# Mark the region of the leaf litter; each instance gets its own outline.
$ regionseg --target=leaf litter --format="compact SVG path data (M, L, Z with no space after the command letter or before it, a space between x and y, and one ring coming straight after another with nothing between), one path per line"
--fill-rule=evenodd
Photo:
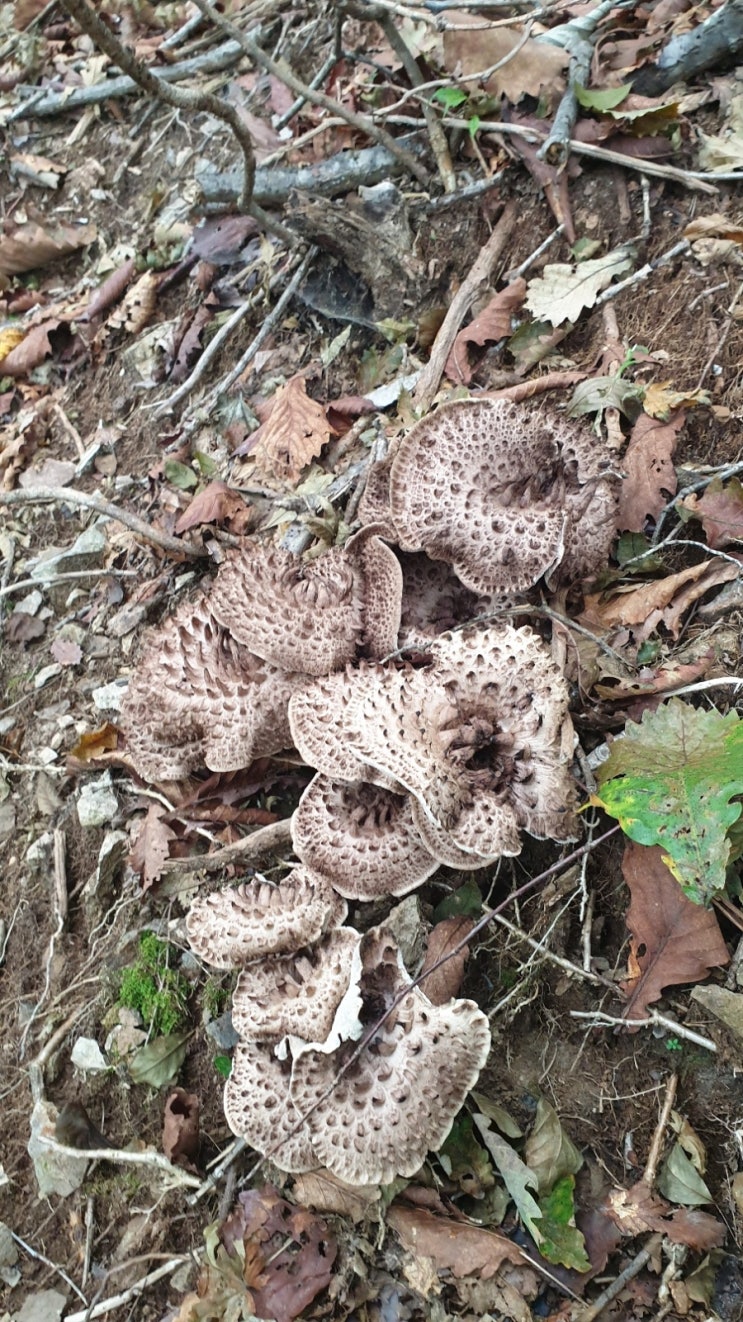
M324 1294L338 1269L333 1236L344 1246L347 1221L355 1223L364 1270L378 1271L373 1244L365 1237L371 1225L394 1227L406 1249L408 1278L453 1303L452 1277L460 1282L465 1300L468 1275L479 1278L480 1288L492 1280L491 1306L515 1318L538 1293L540 1277L522 1266L522 1255L510 1236L519 1217L539 1241L546 1261L570 1268L574 1289L598 1262L589 1233L583 1239L585 1156L592 1147L590 1132L583 1126L578 1147L567 1136L561 1118L579 1110L586 1086L568 1071L563 1079L558 1060L550 1074L558 1106L529 1091L527 1103L507 1063L489 1075L477 1102L479 1124L463 1113L444 1146L439 1167L427 1165L442 1193L418 1186L421 1205L415 1206L416 1185L404 1190L346 1187L323 1171L300 1176L288 1186L290 1202L268 1186L240 1196L254 1201L236 1213L236 1237L207 1230L202 1258L203 1270L197 1293L182 1297L179 1314L185 1322L192 1317L260 1316L295 1317ZM127 347L139 361L140 378L150 386L169 377L176 383L198 365L212 333L213 309L205 302L214 279L206 264L252 267L253 279L261 268L250 246L257 228L252 218L232 217L233 227L219 219L193 231L192 255L200 260L192 282L182 286L189 309L171 307L165 272L176 271L182 254L158 248L154 235L179 234L188 242L191 220L135 229L137 257L112 250L109 266L96 265L95 234L107 234L108 216L85 192L94 221L41 225L23 220L24 199L17 228L6 236L5 292L11 317L25 317L18 330L14 322L0 346L6 356L0 366L8 413L23 407L31 410L34 424L21 433L9 433L0 457L6 489L12 489L37 455L50 447L62 457L74 457L75 484L113 492L107 482L114 473L135 473L133 492L148 470L138 466L138 446L152 468L154 442L135 407L130 437L124 443L95 440L102 418L109 418L114 397L105 373L129 375L134 361L121 352ZM289 323L271 336L255 371L243 374L241 394L211 429L196 426L189 441L176 420L171 434L161 438L166 453L147 479L148 512L161 528L191 535L213 549L224 535L241 538L257 526L277 526L270 493L275 486L285 502L278 524L283 531L294 520L304 538L318 537L312 556L346 533L331 493L336 469L345 467L342 442L336 429L342 399L360 399L361 368L378 383L423 362L414 314L385 330L392 340L384 352L362 345L348 327L339 336L337 324L317 332L322 342L314 353L307 327ZM53 768L60 747L68 751L68 776L80 776L82 766L111 765L131 774L116 749L116 728L94 717L87 694L98 679L108 681L120 674L120 666L111 666L105 644L121 645L125 664L136 654L136 638L146 610L157 612L168 596L188 585L191 571L182 563L171 573L138 546L135 537L109 522L104 569L132 569L138 582L131 588L123 581L131 614L115 625L111 603L101 606L85 581L55 588L54 610L45 604L42 620L24 611L10 613L4 634L11 650L11 680L22 689L32 682L15 663L29 657L44 685L57 683L63 696L48 703L48 720L61 722L58 734L42 733L36 718L24 719L22 727L3 728L3 779L17 784L24 773L12 770L36 759ZM603 253L576 262L576 252L559 254L574 260L553 261L498 288L495 281L468 324L460 326L447 360L447 373L455 384L494 389L514 384L508 372L513 363L522 375L548 354L557 362L558 347L565 338L564 322L577 322L603 336L596 300L629 271L634 260L624 248L633 234L616 223L616 214L593 216L573 169L559 181L543 176L545 196L559 218L560 207L574 212L581 233L602 229ZM627 345L654 341L653 348L677 354L657 382L647 381L648 368L631 367L630 380L615 388L616 399L587 388L584 403L587 417L626 400L629 413L636 398L645 404L619 462L624 473L616 529L649 534L663 512L697 520L712 552L737 541L740 486L735 475L716 478L671 508L676 489L675 452L683 445L685 462L701 440L692 412L704 415L711 398L736 401L725 374L709 392L710 378L697 385L701 360L688 369L679 347L645 333L638 322L626 331ZM602 772L599 799L615 781L610 805L631 837L634 817L643 818L635 802L649 777L649 794L665 794L661 839L675 872L696 899L718 896L735 909L734 866L739 856L727 838L740 812L735 786L740 784L737 742L719 738L710 730L687 766L687 740L676 741L677 727L661 725L678 706L672 702L659 708L660 725L647 744L645 761L607 778ZM678 638L690 629L696 634L695 601L738 572L734 562L685 563L661 547L656 562L618 563L613 586L589 594L585 628L608 635L622 665L613 695L636 696L638 687L651 696L729 667L729 644L718 642L715 629L701 633L700 660L685 661L678 653ZM134 840L129 862L140 880L129 893L147 913L158 912L157 888L172 879L169 868L196 848L216 848L241 842L240 825L277 822L303 787L301 768L277 758L244 773L227 773L177 786L166 783L155 790L165 802L143 803L131 781L124 800L124 821ZM625 847L623 869L632 894L627 919L632 936L622 1004L617 1017L640 1018L669 989L704 978L730 956L713 911L685 897L658 847L630 842ZM465 993L495 1004L514 984L519 993L504 1022L511 1054L525 1052L539 1024L530 1022L527 969L518 946L507 943L486 967L476 943L469 952L457 949L472 924L455 915L481 912L482 898L477 881L463 885L461 902L456 899L461 874L451 873L446 882L455 917L445 916L439 890L434 896L443 920L433 931L423 969L454 950L458 952L426 981L440 981L435 999L457 995L463 978ZM442 52L424 21L405 36L425 59L440 59L439 70L453 82L515 51L485 90L509 97L515 107L525 93L556 104L563 90L568 52L512 29L487 29L484 41L481 22L469 36L464 25L446 32ZM641 1235L657 1230L701 1253L722 1242L720 1221L696 1209L710 1194L695 1181L700 1174L682 1141L683 1126L677 1143L670 1143L657 1182L660 1193L643 1184L609 1191L602 1214L626 1234ZM645 105L625 95L628 71L666 35L669 19L659 16L656 27L624 42L602 43L578 101L594 118L583 117L579 124L596 132L593 140L612 143L611 133L630 130L661 137L687 113L679 100L648 99ZM127 1067L141 1088L167 1088L200 1057L191 1030L152 1040L129 1059ZM714 213L696 218L685 231L707 283L710 265L730 259L731 249L701 248L706 239L739 246L741 236L734 220ZM85 371L96 382L82 420L64 393L67 426L49 427L40 409L51 381L60 386ZM480 88L463 80L459 112L469 117L471 141L487 156L487 169L502 169L507 159L502 142L479 132L478 122L493 112L479 100ZM11 535L24 547L19 564L8 560L6 543L0 548L8 568L2 583L33 570L33 540L39 529L14 510ZM71 186L75 141L70 160L65 157L50 175L48 163L28 157L27 166L41 172L38 187ZM604 733L606 685L588 684L584 729ZM217 1076L209 1061L185 1110L214 1106ZM380 416L372 413L351 431L351 460L358 463L358 439L369 448L380 435ZM55 38L58 75L64 81L78 55L71 27ZM248 113L261 150L277 150L282 140L261 114ZM575 988L566 1002L566 987L544 976L548 965L541 967L542 993L560 1007L576 1003ZM66 612L83 620L89 632L80 644L58 631ZM290 108L292 97L273 75L269 108L279 115ZM392 436L413 422L409 400L403 390L397 415L388 419ZM321 125L324 110L307 104L290 134ZM317 150L297 144L294 156L313 165L332 138L315 138ZM42 645L67 673L46 678L37 663ZM165 27L148 31L146 17L139 19L142 48L159 46ZM507 264L515 270L535 245L524 232ZM241 470L231 464L231 436L248 437ZM218 1000L225 988L212 987L208 1026L219 1034ZM531 924L536 939L548 941L540 916L527 908L520 919ZM11 623L21 614L46 638L42 643ZM707 711L685 703L686 715L677 718L684 730ZM357 95L343 90L350 65L327 85L341 97ZM442 232L433 219L428 257L441 252ZM507 1099L523 1123L519 1126L496 1100L502 1089L506 1079ZM435 294L443 304L468 267L464 264L447 288L441 284ZM85 889L85 904L101 919L109 910ZM190 1132L187 1160L202 1163L205 1155ZM69 506L62 526L53 525L56 539L68 545ZM617 300L623 332L633 317L627 302ZM302 1205L338 1218L332 1230ZM656 325L659 292L656 287L646 306ZM643 1104L639 1090L626 1121L632 1125ZM32 829L43 859L43 823L37 820ZM499 1269L509 1263L529 1275L504 1277ZM335 1277L335 1300L347 1290L347 1277ZM292 493L311 463L315 479ZM178 1159L178 1137L168 1136L166 1147ZM26 289L18 279L27 270L38 271ZM12 933L8 951L12 969L18 968ZM256 477L267 484L268 493L253 495ZM578 617L579 600L565 605L570 619ZM725 793L715 780L719 768L727 771ZM99 78L101 70L87 51L89 72ZM86 697L81 705L75 685L84 678ZM267 400L262 394L263 377L273 375ZM540 1071L528 1060L529 1088ZM116 835L120 820L97 828ZM103 876L102 864L92 857L85 866L95 863L94 876ZM617 1243L605 1232L606 1254L613 1252ZM20 28L28 19L17 5L15 18ZM363 89L367 75L356 70L352 76ZM731 116L726 141L729 147L736 125ZM63 1073L59 1096L73 1084ZM391 48L379 45L379 54L392 61ZM528 353L519 346L519 321L522 341L529 339ZM190 885L193 874L185 873L178 885ZM220 290L224 308L234 295ZM568 953L573 953L575 933L568 935ZM139 1115L147 1115L147 1103L138 1102ZM698 279L693 267L687 266L688 279ZM730 460L731 454L721 449L717 458ZM74 884L84 886L87 876L80 874ZM487 1309L479 1296L478 1316ZM27 807L22 800L19 806L27 822ZM554 1294L547 1307L558 1308ZM714 985L696 990L722 991ZM702 145L711 152L710 137Z

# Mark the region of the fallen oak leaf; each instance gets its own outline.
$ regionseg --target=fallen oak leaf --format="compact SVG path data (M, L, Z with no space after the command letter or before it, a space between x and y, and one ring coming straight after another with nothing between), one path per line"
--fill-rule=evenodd
M683 410L662 421L652 418L645 412L641 413L633 427L628 447L621 464L626 475L619 491L619 505L616 523L617 531L642 532L648 518L656 520L661 511L676 492L677 481L672 459L676 446L679 432L684 423Z
M653 1231L660 1231L675 1243L683 1244L697 1252L707 1251L724 1243L726 1236L725 1226L710 1214L684 1208L672 1210L666 1201L642 1180L627 1190L617 1188L611 1191L602 1209L617 1226L623 1235L632 1238Z
M498 292L468 326L458 332L446 363L445 374L450 380L468 385L471 380L474 371L469 362L467 348L470 343L480 346L511 336L512 330L512 316L523 304L527 286L523 277L518 277L504 289Z
M709 546L713 549L719 549L733 542L743 541L743 486L738 478L733 478L724 483L720 477L714 477L700 498L695 493L677 502L676 508L685 512L701 522Z
M610 284L614 277L624 273L632 266L635 251L628 247L620 247L603 256L579 263L574 267L565 263L550 264L544 267L542 275L535 278L529 284L524 306L539 320L549 321L555 327L567 322L575 323L584 309L593 306L600 292Z
M675 637L682 614L691 604L712 587L737 577L741 570L732 562L709 560L641 586L617 592L607 598L600 593L586 595L584 613L580 618L588 625L608 630L623 627L632 628L636 641L641 642L662 623Z
M318 456L334 430L328 420L324 408L307 395L305 378L298 373L279 388L270 401L270 413L257 432L253 434L249 451L254 460L256 469L266 477L274 477L293 483L298 481L304 468Z
M388 1210L386 1218L408 1251L433 1259L439 1271L451 1271L455 1277L478 1276L485 1280L492 1278L504 1263L520 1264L524 1260L519 1247L500 1232L484 1229L467 1222L461 1222L435 1215L425 1209L407 1206L396 1199Z
M227 525L228 529L238 535L242 535L251 528L255 520L255 512L252 506L248 505L240 494L222 481L216 480L211 482L193 498L176 523L175 532L179 535L197 526L214 523Z
M142 821L131 850L130 861L133 870L141 874L144 891L149 889L159 877L170 854L169 843L175 838L175 833L163 819L167 810L161 804L153 803L149 807L146 815Z
M622 1013L626 1019L643 1019L650 1003L659 1000L665 987L683 983L695 983L707 977L711 968L723 966L729 962L729 954L715 914L688 899L664 862L662 849L658 846L650 847L629 841L626 845L621 868L631 894L631 901L626 920L631 936L628 976L622 987L628 998Z

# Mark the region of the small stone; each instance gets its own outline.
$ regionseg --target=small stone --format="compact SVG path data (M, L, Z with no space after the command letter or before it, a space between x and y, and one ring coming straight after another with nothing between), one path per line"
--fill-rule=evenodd
M32 842L25 854L25 861L30 865L44 864L48 861L53 839L51 832L45 832L34 841Z
M218 1017L210 1021L206 1026L206 1032L220 1050L228 1051L233 1050L239 1041L239 1037L233 1026L231 1012L228 1010Z
M87 783L80 792L77 801L77 811L80 824L83 828L102 826L110 823L119 811L118 800L112 784L110 772L107 771L94 780Z
M88 1157L74 1157L54 1151L45 1140L54 1138L54 1128L58 1109L49 1103L38 1101L31 1112L31 1137L28 1144L28 1152L32 1160L41 1198L54 1194L65 1198L81 1186L89 1163ZM50 1315L44 1315L46 1322Z
M26 613L35 616L41 607L43 600L42 594L38 589L31 592L17 602L15 605L13 613Z
M38 561L31 571L31 577L43 581L47 581L62 573L77 572L102 566L107 546L107 538L97 522L82 532L71 547L55 553Z
M34 680L34 689L39 690L54 678L61 674L63 668L60 664L54 663L42 668L37 674Z
M77 1068L87 1072L97 1072L106 1070L108 1065L97 1042L93 1038L79 1037L75 1043L71 1055L72 1062Z
M66 1296L55 1290L50 1289L37 1292L27 1297L20 1311L15 1316L15 1322L59 1322L68 1302Z
M45 766L49 766L56 762L58 757L58 754L52 747L46 746L37 751L37 760Z
M128 688L128 681L115 680L92 691L93 703L98 710L120 712L123 700Z

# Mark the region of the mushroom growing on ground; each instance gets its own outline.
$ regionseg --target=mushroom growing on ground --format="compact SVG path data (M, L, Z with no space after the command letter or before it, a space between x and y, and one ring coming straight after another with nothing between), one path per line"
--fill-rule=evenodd
M235 968L267 955L293 953L317 941L327 932L341 925L347 914L347 903L334 891L327 878L298 865L279 884L272 884L259 877L237 887L224 889L196 899L190 909L186 923L189 941L194 952L212 966L219 969Z
M336 1011L348 989L360 938L354 928L340 927L328 932L319 943L290 955L268 957L245 967L239 975L232 999L232 1023L241 1038L259 1041L277 1041L291 1034L309 1043L326 1041L331 1032Z
M272 664L317 676L331 672L362 655L380 659L395 649L399 630L402 575L397 558L370 526L354 536L342 547L335 547L313 561L304 561L275 545L253 539L228 557L217 577L210 599L214 615L233 637Z
M232 771L249 765L256 758L280 751L292 744L287 712L290 695L308 681L306 676L280 670L251 653L215 621L208 598L202 596L182 604L167 621L151 630L123 702L120 724L126 736L128 753L139 774L150 780L179 779L204 766L213 771Z
M449 402L417 423L399 443L370 482L361 517L383 520L395 529L397 542L403 551L424 551L433 559L449 562L463 584L475 593L509 594L526 590L547 574L555 582L568 583L590 574L605 563L613 534L620 476L612 471L609 454L585 424L502 400L484 398ZM385 489L388 493L388 511L384 515Z
M520 829L543 838L569 839L574 829L575 788L569 771L574 741L566 685L540 638L531 629L499 624L442 635L429 645L430 665L397 668L368 665L313 683L290 700L290 720L294 742L305 760L329 777L401 786L416 799L415 820L427 848L436 856L435 840L426 838L426 822L447 835L456 848L485 858L520 852ZM328 720L328 684L333 688L332 720Z

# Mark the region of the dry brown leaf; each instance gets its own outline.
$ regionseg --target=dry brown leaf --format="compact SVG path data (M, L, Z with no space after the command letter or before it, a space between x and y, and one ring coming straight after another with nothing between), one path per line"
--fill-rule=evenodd
M59 319L51 319L30 329L23 338L7 355L0 366L3 376L22 377L43 362L53 350L49 336L60 324Z
M167 1097L164 1108L162 1146L165 1156L173 1163L193 1169L193 1163L198 1154L200 1137L199 1128L200 1104L198 1096L177 1086Z
M197 526L213 523L226 525L231 532L241 535L249 530L255 519L255 511L242 497L237 491L230 489L225 482L214 480L194 497L175 525L175 532L179 535Z
M620 490L617 530L642 532L648 518L655 520L668 501L676 493L677 481L672 459L679 432L684 422L684 411L680 411L663 423L642 412L634 426L628 447L622 463L626 476Z
M155 271L147 271L139 278L126 295L120 307L113 312L106 322L106 328L110 330L122 328L136 334L144 328L154 313L157 296L157 292L161 277Z
M6 325L0 332L0 369L6 356L23 341L25 333L19 326Z
M25 611L16 610L10 614L5 623L5 638L12 643L24 643L33 641L43 636L47 623Z
M677 573L627 591L621 591L606 599L600 594L587 594L585 601L585 608L581 619L588 624L607 630L619 627L632 627L636 641L641 641L662 624L676 637L682 615L692 603L711 588L739 576L740 569L728 560L702 561Z
M569 54L555 46L529 38L511 59L507 58L524 36L520 28L502 27L484 28L481 16L465 15L460 9L443 13L440 18L448 23L443 40L443 66L453 76L476 74L501 61L507 61L492 74L485 84L486 91L493 96L505 96L515 105L525 96L557 98L565 89L564 72L569 62Z
M82 764L86 764L100 757L106 753L116 749L118 741L118 731L116 726L108 722L94 731L84 733L69 755Z
M466 945L461 951L425 978L421 988L433 1005L442 1005L457 995L464 975L464 968L470 951ZM457 916L442 920L434 926L430 934L420 977L424 977L429 969L452 950L472 929L474 922L470 917Z
M743 228L732 222L730 218L720 213L713 213L709 215L697 217L684 228L683 237L691 241L696 239L710 237L727 239L743 245Z
M498 292L468 326L458 332L445 366L445 373L450 380L467 385L473 376L473 369L470 365L467 350L469 343L481 346L511 335L512 329L511 321L513 313L522 307L526 291L526 281L520 276L504 289Z
M707 407L711 402L711 397L708 391L700 389L685 391L672 390L670 382L650 383L646 390L643 401L644 412L655 419L667 420L671 414L680 409L684 410L703 405Z
M684 1208L672 1209L666 1201L642 1180L629 1189L615 1189L608 1196L604 1209L625 1236L633 1238L651 1231L661 1231L675 1243L684 1244L698 1252L707 1251L725 1242L726 1232L724 1225L710 1214Z
M364 1220L381 1196L380 1185L350 1186L328 1171L322 1169L294 1177L293 1196L301 1206L309 1207L317 1211L336 1213L357 1222Z
M738 478L734 478L725 483L716 476L699 499L695 493L677 503L701 522L710 548L719 549L733 542L743 541L743 486Z
M419 1208L409 1207L396 1200L388 1210L387 1221L397 1233L404 1247L412 1253L433 1259L439 1271L450 1271L457 1277L475 1275L487 1279L493 1276L505 1262L520 1264L523 1260L518 1246L499 1232L482 1229L472 1224L438 1216Z
M68 639L61 639L57 638L52 644L50 651L55 661L64 666L73 666L79 664L82 658L82 649L78 643Z
M636 677L618 677L614 683L596 683L593 687L596 694L603 699L623 703L654 696L693 682L703 676L714 663L716 658L714 650L710 650L695 660L688 662L670 661L658 667L642 667ZM640 719L633 715L632 719Z
M79 319L83 321L89 321L106 311L112 304L120 299L128 285L135 271L135 258L130 258L108 276L98 288L93 291L87 308Z
M176 833L162 820L166 811L162 804L154 803L149 806L147 813L142 822L131 850L130 862L133 869L141 874L143 887L147 891L161 875L165 863L169 857L169 846Z
M629 977L622 985L628 997L622 1013L626 1019L643 1019L650 1003L659 1000L666 986L698 982L707 976L711 968L723 966L729 962L729 955L715 913L688 899L664 862L662 847L649 847L627 840L622 863L622 871L631 893L631 902L626 921L632 937L628 963Z
M0 237L0 275L12 276L40 268L93 242L98 232L93 224L74 226L60 222L44 226L34 223L19 226L9 234Z
M250 451L258 471L267 477L273 477L294 483L298 481L302 471L320 452L329 439L332 431L323 407L307 396L305 378L299 373L286 382L273 397L269 416L255 434L256 439Z

